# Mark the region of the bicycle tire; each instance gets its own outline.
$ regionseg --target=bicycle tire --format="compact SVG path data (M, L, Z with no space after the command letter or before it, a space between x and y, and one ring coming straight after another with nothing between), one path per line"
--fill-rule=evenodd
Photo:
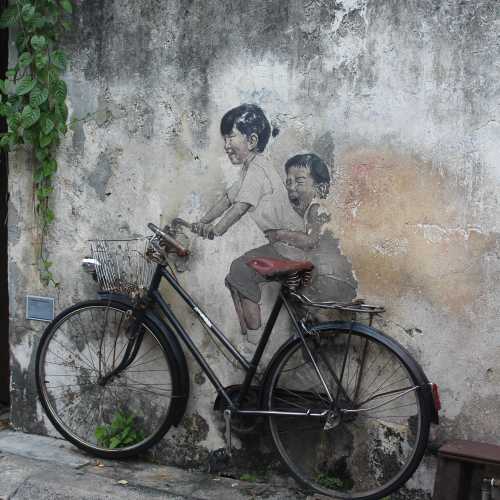
M134 360L120 375L103 386L98 383L99 379L117 365L128 343L126 324L131 306L121 302L106 300L96 300L79 303L65 310L52 321L41 337L36 356L36 381L40 401L50 421L61 435L78 447L98 457L116 459L134 456L146 450L161 439L175 420L176 403L172 396L179 393L179 385L174 356L160 329L146 317L140 326L143 336L140 348Z
M268 421L272 438L281 459L293 476L307 489L326 496L363 500L375 500L390 494L402 486L418 467L426 448L430 423L430 410L423 389L414 389L402 395L406 389L422 385L422 371L406 351L397 342L374 329L365 326L361 332L329 325L321 325L315 333L305 338L315 363L326 384L322 383L310 355L298 337L284 344L270 364L264 395L266 409L295 412L313 409L314 414L329 409L331 404L325 384L334 400L340 385L343 389L338 392L339 407L345 410L372 410L361 412L329 414L333 428L326 430L327 417L270 416ZM341 381L340 377L345 358L345 367Z

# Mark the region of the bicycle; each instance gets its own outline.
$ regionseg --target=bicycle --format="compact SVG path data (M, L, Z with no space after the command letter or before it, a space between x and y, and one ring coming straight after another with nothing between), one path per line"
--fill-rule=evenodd
M390 494L406 482L420 463L426 447L431 422L437 423L439 407L437 386L430 383L419 365L400 344L372 326L372 317L383 312L383 308L365 304L361 301L345 304L333 302L313 302L304 294L311 279L313 266L310 262L266 259L255 259L248 264L272 281L280 281L281 287L252 359L248 360L239 352L180 284L171 265L172 255L187 256L190 251L178 241L184 221L176 220L161 230L153 224L148 224L154 235L146 240L144 251L135 252L139 262L134 283L126 280L118 262L120 251L129 265L132 255L124 242L116 244L118 252L110 252L113 240L93 242L93 259L86 261L103 290L100 299L78 303L59 314L49 325L41 337L36 356L36 379L40 400L50 420L59 433L79 448L103 458L123 458L136 455L159 441L172 425L178 426L185 411L189 393L188 369L181 342L192 355L217 391L214 408L222 411L226 427L226 448L231 454L231 432L247 432L253 429L257 419L266 420L276 449L290 473L308 490L337 498L374 499ZM158 289L163 281L182 298L207 331L247 374L241 385L225 387L184 328ZM256 371L281 309L288 314L294 334L278 349L265 369L261 383L254 385ZM310 308L332 309L368 315L369 325L348 319L316 323L307 312Z

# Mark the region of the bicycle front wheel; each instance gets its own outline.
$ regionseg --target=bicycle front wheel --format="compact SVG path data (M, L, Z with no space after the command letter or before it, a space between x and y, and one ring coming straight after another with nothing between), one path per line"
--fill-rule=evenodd
M116 376L106 380L106 376L121 362L129 342L128 329L131 308L121 303L102 300L78 304L66 310L51 323L41 338L36 357L36 379L40 400L51 422L64 437L80 448L104 458L123 458L135 455L153 445L166 433L172 422L173 395L176 382L173 378L173 356L160 331L146 320L140 326L141 344L133 362Z
M422 391L418 386L419 375L414 372L402 347L391 339L380 343L381 334L376 337L353 331L333 328L306 339L307 348L298 338L279 353L268 381L265 398L269 410L293 413L311 412L309 416L278 415L269 417L270 430L279 454L293 475L309 489L322 494L339 498L374 500L389 494L404 484L418 466L426 447L430 422ZM393 349L391 343L399 348Z

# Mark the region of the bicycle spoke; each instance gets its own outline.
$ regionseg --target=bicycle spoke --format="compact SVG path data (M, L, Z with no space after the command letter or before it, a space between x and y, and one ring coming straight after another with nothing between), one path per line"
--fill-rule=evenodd
M120 316L120 319L118 324L115 329L114 339L113 344L113 348L111 352L111 349L109 354L110 356L112 351L113 352L113 356L111 365L111 369L114 369L115 367L117 357L119 357L125 348L126 346L126 342L122 347L122 348L118 354L117 356L116 353L116 347L120 334L122 330L121 329L123 321L123 316ZM109 356L107 357L105 361L107 364ZM115 323L116 321L116 311L114 312L115 316Z
M147 361L142 363L136 364L136 362L141 360L142 359L151 352L154 352L154 346L152 346L147 352L142 354L134 359L134 362L129 366L137 366L145 364L147 364L152 361Z
M63 357L58 354L54 352L49 350L48 352L54 356L62 361L61 366L68 366L69 368L76 369L81 369L81 367L77 367L76 365L72 365L71 362L66 362ZM84 364L88 367L84 369L87 370L96 371L89 365L85 363ZM68 352L70 352L71 353L72 352L68 350Z
M83 354L78 355L74 352L59 342L54 338L52 340L62 348L81 361L82 363L87 365L89 369L94 369L92 370L97 371L91 362L83 356ZM54 355L64 361L64 360L65 359L53 352Z
M142 394L142 393L151 394L157 396L168 396L171 394L169 393L164 393L153 391L142 389L138 389L133 387L127 386L122 386L122 387L134 392ZM108 386L114 388L116 388L121 386Z
M403 382L408 382L406 377L397 380L388 385L384 385L390 378L386 380L373 391L363 400L364 402L369 401L377 397L379 397L400 391L404 391L406 388L395 390L387 391L380 394L379 391L400 383ZM359 404L364 404L363 402Z
M141 363L137 364L136 365L135 361L130 365L135 367L140 366L147 365L147 364L155 362L163 358L159 357L156 357L158 358L155 358L146 362Z
M88 343L87 337L87 333L86 329L82 323L81 322L80 318L78 318L81 326L79 338L83 338L88 351L90 355L91 354L91 350ZM92 360L92 358L91 357L88 361L97 372L97 368L95 365ZM74 325L74 317L70 318L69 323L70 325Z

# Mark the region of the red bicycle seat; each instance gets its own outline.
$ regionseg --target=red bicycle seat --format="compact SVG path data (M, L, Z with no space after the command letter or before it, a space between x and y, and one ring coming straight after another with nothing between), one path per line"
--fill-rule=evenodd
M247 262L247 265L263 276L269 278L277 276L289 274L298 271L311 271L315 266L309 261L297 261L266 258L255 258Z

